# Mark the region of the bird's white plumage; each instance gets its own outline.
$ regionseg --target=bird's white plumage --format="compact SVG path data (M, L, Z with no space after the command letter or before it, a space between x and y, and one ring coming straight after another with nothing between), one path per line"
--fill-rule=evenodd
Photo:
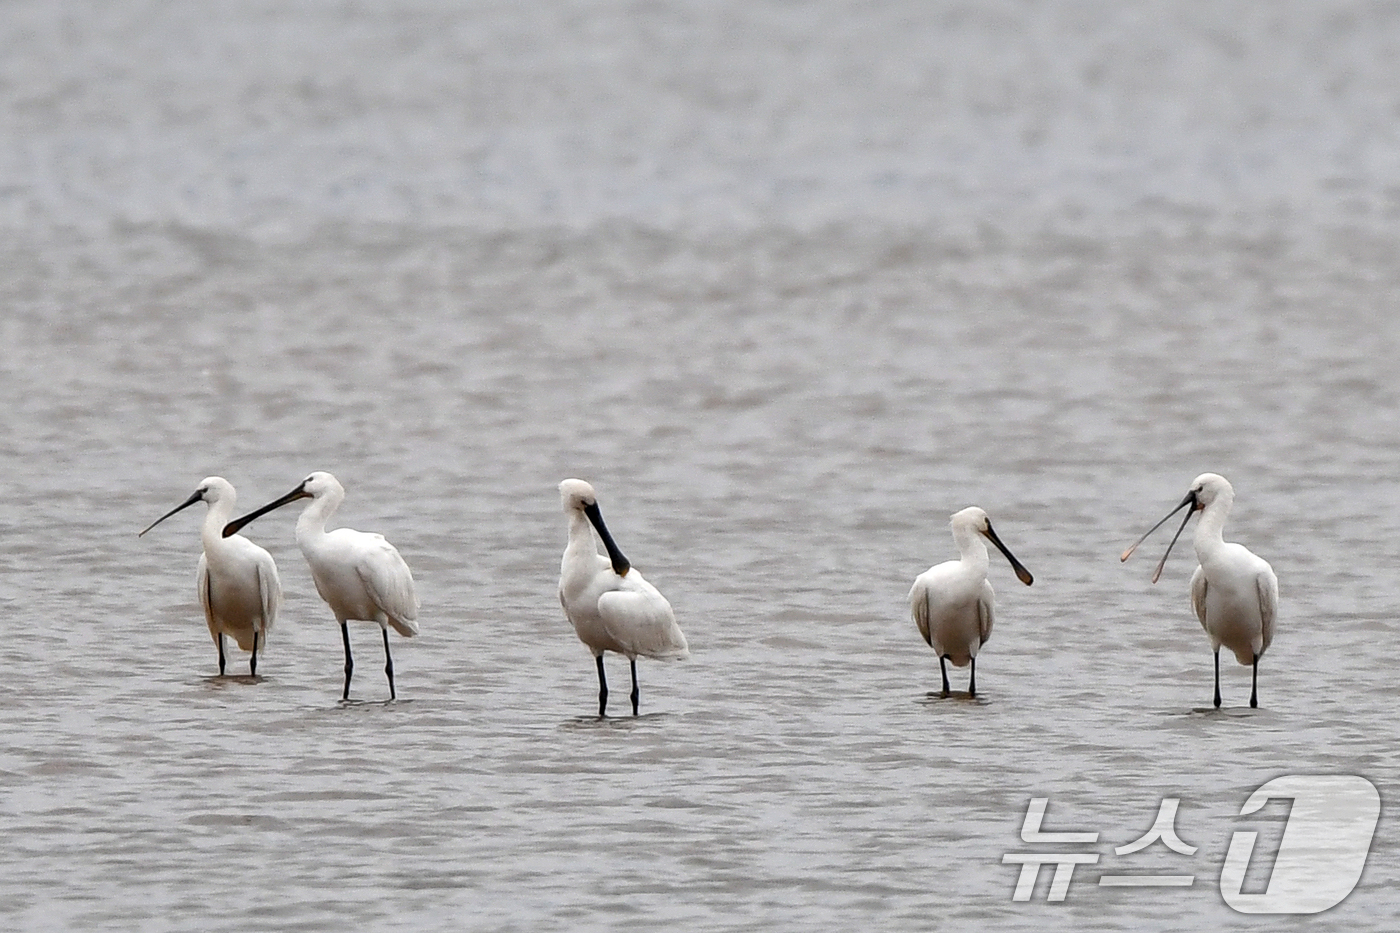
M230 547L223 550L235 553L216 556L211 574L208 552L201 555L197 571L197 591L209 631L216 641L220 633L232 638L242 651L253 651L255 633L258 653L265 649L268 636L275 625L282 598L280 582L273 560L267 551L238 535L224 540ZM220 529L226 518L221 518L217 523Z
M679 660L689 657L688 645L668 601L634 567L619 576L610 559L599 554L597 540L583 508L597 505L593 487L581 480L571 479L559 484L564 510L569 519L569 539L561 563L559 597L566 616L582 642L597 656L608 650L634 659L639 656L663 660Z
M380 624L385 654L385 669L391 700L397 697L387 628L392 627L404 637L419 633L416 617L419 606L411 573L397 550L380 535L342 529L326 532L325 525L344 499L344 489L332 474L318 471L312 473L291 492L226 525L222 533L228 536L265 513L302 498L312 499L298 518L295 537L311 571L316 590L331 609L340 625L345 656L345 677L342 699L348 701L354 665L347 622L352 620L371 621Z
M689 656L688 644L676 621L670 603L652 586L634 568L621 581L621 587L601 594L597 599L597 612L613 644L617 645L621 653L631 658L639 656L664 660L679 660Z
M397 550L382 535L343 528L327 532L324 526L344 499L344 489L331 473L317 472L309 475L302 488L312 499L296 522L296 540L308 564L318 593L340 622L350 620L371 621L394 628L399 634L408 637L418 634L417 611L420 605L409 568Z
M236 491L228 481L217 475L203 479L188 504L202 499L209 506L201 528L202 553L198 565L196 580L197 592L210 634L217 646L221 635L229 636L244 651L261 653L275 624L282 597L281 585L274 560L266 550L238 534L224 538L220 532L233 513L236 502Z
M1198 475L1180 504L1123 553L1121 560L1126 561L1147 537L1184 507L1188 511L1152 576L1153 583L1159 579L1173 546L1193 514L1201 512L1194 536L1194 547L1199 564L1192 576L1190 586L1191 606L1209 639L1214 656L1215 679L1214 704L1218 709L1222 704L1218 655L1222 646L1234 654L1239 664L1252 667L1250 706L1257 707L1258 662L1272 642L1278 606L1278 582L1270 565L1240 544L1223 541L1223 530L1234 500L1234 489L1224 477L1211 472Z
M917 577L909 594L912 617L924 639L940 657L946 657L957 667L967 666L990 636L993 627L995 598L993 589L987 578L989 555L978 528L986 527L987 515L981 508L971 507L953 515L950 522L954 539L960 551L960 558L935 565Z
M1251 665L1257 657L1262 657L1272 641L1278 600L1278 580L1270 565L1242 545L1223 541L1223 528L1233 503L1234 491L1226 479L1216 474L1209 473L1198 476L1192 485L1202 512L1193 541L1199 564L1191 579L1191 603L1199 621L1210 639L1213 651L1223 647L1231 651L1241 665Z

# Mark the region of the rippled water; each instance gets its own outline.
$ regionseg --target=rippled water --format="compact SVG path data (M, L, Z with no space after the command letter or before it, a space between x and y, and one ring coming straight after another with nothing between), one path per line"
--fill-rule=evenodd
M9 929L852 929L1313 929L1317 921L1237 915L1222 901L1217 878L1233 831L1261 829L1261 851L1276 848L1286 804L1238 817L1251 791L1282 773L1362 774L1389 800L1400 778L1393 656L1397 525L1400 177L1395 132L1400 21L1389 7L1358 4L558 4L16 4L0 9L0 610L0 913ZM423 635L394 643L399 701L387 703L374 626L357 627L354 702L340 704L340 637L293 542L291 509L247 529L278 558L287 601L256 681L220 677L194 592L198 509L135 536L210 473L228 477L250 508L288 490L313 468L333 471L348 489L343 524L386 534L415 570ZM681 665L640 661L643 716L596 720L593 662L563 620L554 592L566 528L554 486L567 475L592 480L619 545L673 603L694 655ZM1238 493L1228 532L1273 563L1283 596L1277 636L1260 669L1261 710L1247 710L1248 669L1222 664L1226 711L1210 711L1211 653L1188 605L1189 547L1148 583L1166 533L1125 566L1116 557L1207 469L1227 474ZM904 595L917 572L955 555L946 516L975 502L1037 578L1028 590L997 560L998 624L979 665L979 699L934 697L939 665L910 622ZM1029 798L1050 797L1046 828L1101 831L1063 903L1011 900ZM1400 908L1396 828L1384 810L1364 877L1326 924L1385 931ZM1164 796L1181 799L1176 829L1197 854L1112 852L1147 831ZM1106 889L1097 877L1121 870L1194 874L1189 889ZM627 668L610 657L616 701Z

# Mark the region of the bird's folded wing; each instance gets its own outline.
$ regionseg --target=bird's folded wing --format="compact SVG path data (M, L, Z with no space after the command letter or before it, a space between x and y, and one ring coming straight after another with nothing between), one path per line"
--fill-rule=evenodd
M989 582L984 581L978 604L979 636L979 644L985 644L989 638L992 631L994 619L994 590Z
M206 624L213 630L214 625L207 558L201 553L197 573L197 589L199 598L206 620Z
M909 595L912 616L921 635L928 644L932 645L929 621L929 612L927 588L921 579L916 579Z
M356 564L356 571L374 602L381 608L400 633L407 636L419 633L415 619L419 605L410 570L396 549L380 536L374 546L363 553Z
M662 660L681 659L689 656L688 645L674 618L670 605L659 593L640 591L610 591L599 597L598 611L608 633L619 644L632 653Z
M1198 566L1191 580L1191 600L1192 606L1203 628L1206 628L1206 606L1207 582L1203 568Z
M1276 576L1270 571L1259 574L1256 580L1256 585L1259 597L1262 628L1263 647L1267 648L1272 641L1278 598L1278 586Z
M269 559L255 567L260 593L263 618L263 636L274 627L282 596L279 578L274 564Z

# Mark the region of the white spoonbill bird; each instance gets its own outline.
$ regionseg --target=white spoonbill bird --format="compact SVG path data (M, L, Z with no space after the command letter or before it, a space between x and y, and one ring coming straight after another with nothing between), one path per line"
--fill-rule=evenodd
M386 663L385 668L392 700L396 698L393 667L387 627L392 626L401 636L412 637L420 631L416 619L419 604L411 573L397 550L381 535L342 528L327 532L324 526L346 496L343 488L331 473L312 472L291 492L228 524L222 532L227 537L265 513L301 498L312 499L297 520L295 538L310 568L317 591L331 609L341 627L345 656L343 700L348 700L353 667L347 620L376 621L382 630Z
M226 664L224 635L232 636L241 650L250 652L250 675L256 676L258 654L265 649L267 636L274 625L282 597L280 582L274 561L267 551L242 536L223 537L220 532L234 510L236 495L234 487L222 477L212 476L203 480L188 499L159 518L137 535L142 536L167 518L200 501L209 505L201 530L203 549L197 572L197 591L210 633L218 650L219 675L224 675Z
M939 657L944 697L950 693L946 661L959 667L971 665L969 696L976 696L975 660L980 648L990 637L994 618L994 591L987 579L989 556L983 537L991 541L1007 558L1020 581L1029 587L1033 582L1033 576L1011 553L996 534L985 511L975 505L953 514L950 522L953 537L960 551L960 558L935 565L917 577L909 594L912 616L921 634Z
M670 603L634 569L615 543L603 521L593 486L579 479L566 479L559 486L564 511L569 520L569 539L562 558L559 591L560 602L577 635L595 656L599 682L599 717L605 716L608 693L602 655L608 650L629 658L632 680L631 700L634 717L639 711L639 693L635 659L640 656L663 660L681 660L690 656L686 638L677 624ZM599 555L592 531L596 530L609 556Z
M1181 509L1190 508L1151 577L1154 584L1159 579L1168 556L1192 514L1202 512L1193 539L1199 565L1191 579L1191 603L1210 641L1215 658L1214 707L1221 707L1219 653L1222 645L1234 653L1239 664L1252 666L1251 707L1257 707L1257 663L1272 642L1278 599L1278 581L1270 565L1240 544L1223 541L1223 529L1234 499L1233 487L1222 475L1206 473L1196 477L1184 499L1166 516L1123 553L1121 560L1125 562L1146 538Z

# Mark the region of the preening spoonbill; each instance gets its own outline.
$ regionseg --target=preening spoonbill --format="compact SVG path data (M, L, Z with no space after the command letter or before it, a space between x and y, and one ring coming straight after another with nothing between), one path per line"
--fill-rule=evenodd
M353 664L347 620L377 621L382 631L386 663L385 668L392 700L396 698L393 667L388 634L389 625L406 638L419 633L416 617L419 605L411 573L397 550L381 535L342 528L327 532L324 526L346 496L343 488L331 473L313 472L289 493L228 524L222 532L227 537L261 515L296 500L311 498L297 521L295 538L310 568L317 591L331 609L341 627L345 656L343 700L348 700Z
M274 625L282 596L279 578L273 558L267 551L241 536L224 537L220 532L232 513L236 502L235 488L222 477L212 476L203 480L188 499L156 520L137 536L142 536L167 518L200 501L209 504L201 530L203 550L197 569L197 591L210 633L218 650L219 675L224 675L226 664L224 638L226 634L234 639L241 650L250 652L250 674L256 676L258 655L265 647L267 636Z
M1192 514L1202 512L1193 539L1199 565L1191 579L1191 603L1210 641L1215 658L1214 707L1221 707L1219 653L1222 645L1234 653L1239 664L1252 666L1251 707L1257 707L1257 663L1272 641L1278 598L1278 581L1270 565L1240 544L1223 541L1223 528L1234 499L1233 486L1221 475L1206 472L1195 478L1184 500L1121 555L1125 562L1146 538L1181 509L1190 508L1151 577L1154 584L1159 579L1168 556Z
M912 616L921 634L939 657L944 697L951 693L945 662L950 661L959 667L971 665L969 696L976 696L975 660L980 648L990 637L994 616L994 591L987 579L989 556L983 538L990 540L1007 558L1021 582L1029 586L1033 581L1032 575L1011 553L995 533L985 511L974 505L951 515L951 531L962 557L935 565L917 577L909 594Z
M569 539L562 558L559 591L560 602L577 635L595 656L599 683L599 716L605 716L608 693L602 656L606 650L621 654L629 658L632 680L631 700L634 717L639 711L639 691L636 672L636 657L641 656L663 660L679 660L689 657L688 642L677 624L670 603L632 567L616 544L603 521L593 487L580 479L566 479L559 486L563 507L569 521ZM599 555L592 531L596 530L609 556Z

